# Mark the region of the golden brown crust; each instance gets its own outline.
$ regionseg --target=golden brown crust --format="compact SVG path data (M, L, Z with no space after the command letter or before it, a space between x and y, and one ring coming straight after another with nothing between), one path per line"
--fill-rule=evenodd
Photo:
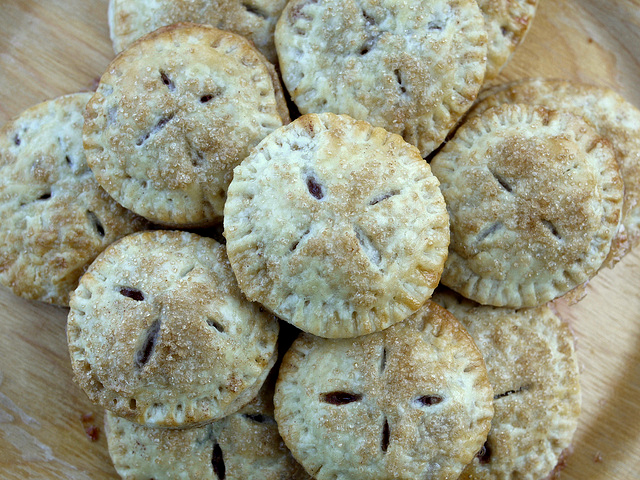
M150 231L127 237L113 244L98 257L81 280L71 299L67 331L69 348L75 379L92 401L121 416L142 424L166 427L178 427L206 422L232 413L254 397L276 359L277 321L244 298L239 290L222 246L213 240L186 232Z
M579 371L573 336L568 325L559 318L546 306L516 310L478 305L446 290L438 290L434 295L433 300L448 309L468 330L483 354L490 381L494 389L494 414L491 430L484 448L462 474L460 479L489 480L538 480L547 477L563 459L563 455L570 447L578 422L581 406Z
M105 427L110 454L116 469L124 480L174 480L178 478L205 480L218 480L222 478L229 480L311 480L303 468L295 461L281 439L273 415L273 382L267 381L256 398L237 412L204 426L180 429L160 429L146 427L115 416L108 411L105 417Z
M475 0L439 0L426 2L419 0L398 2L391 0L335 0L319 2L308 0L292 0L285 8L276 27L275 38L284 83L301 113L333 112L349 115L401 135L425 156L437 148L458 119L471 105L483 81L486 64L486 32L483 17Z
M424 303L438 283L448 246L448 216L437 181L415 147L404 142L401 137L346 116L322 114L303 116L266 138L235 171L225 209L225 234L230 261L242 289L249 299L260 302L281 318L308 332L325 337L350 337L377 331L404 319Z
M276 22L287 0L253 0L249 1L231 0L158 0L151 2L139 0L110 0L108 10L110 33L115 53L119 53L127 48L137 39L161 27L179 22L189 22L211 25L222 30L230 31L246 37L272 62L276 62L277 58L273 38Z
M517 308L540 305L567 292L594 276L606 258L620 221L622 201L622 182L611 146L580 118L568 113L560 113L528 105L503 105L471 118L458 129L455 136L434 158L431 165L435 175L439 178L451 219L451 245L441 282L467 297L484 304Z
M550 109L567 111L582 117L595 128L598 134L610 141L615 151L625 189L621 228L614 241L608 264L611 267L625 255L629 249L640 242L640 137L637 133L640 129L640 110L609 88L556 79L531 78L499 85L482 93L470 115L479 114L489 108L505 103L521 103L545 106Z
M508 61L516 49L524 39L534 19L539 0L477 0L484 17L487 30L488 41L487 56L487 68L485 76L485 81L495 78Z
M485 441L491 420L493 391L489 384L481 354L468 334L448 312L432 302L428 302L408 319L383 331L353 339L323 339L306 334L298 338L284 357L280 370L274 398L276 420L283 438L295 457L316 479L377 479L456 478Z
M78 280L86 268L101 251L118 238L146 227L147 222L118 205L98 184L87 164L82 145L83 114L86 104L91 97L91 93L78 93L60 97L31 107L3 126L0 132L0 283L10 288L17 296L67 306L70 292L77 287Z
M101 185L122 204L157 223L176 226L195 226L212 224L221 219L226 193L233 169L262 138L289 119L280 116L281 109L274 86L274 70L267 67L264 58L243 37L208 26L191 24L176 24L157 30L137 41L114 59L102 77L96 93L87 106L84 133L84 144L88 162Z

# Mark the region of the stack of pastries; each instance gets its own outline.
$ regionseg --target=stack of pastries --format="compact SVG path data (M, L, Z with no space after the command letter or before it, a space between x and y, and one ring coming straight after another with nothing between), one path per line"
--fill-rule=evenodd
M535 15L536 0L337 1L327 0L181 2L110 0L108 21L116 55L93 92L68 95L32 107L0 130L0 283L22 297L68 307L68 345L75 380L93 402L105 409L105 429L114 466L123 479L437 479L548 478L569 452L580 411L580 384L573 336L552 305L559 298L579 299L583 285L605 267L613 267L640 239L638 178L640 112L612 90L560 80L529 79L482 89L503 67L525 35Z

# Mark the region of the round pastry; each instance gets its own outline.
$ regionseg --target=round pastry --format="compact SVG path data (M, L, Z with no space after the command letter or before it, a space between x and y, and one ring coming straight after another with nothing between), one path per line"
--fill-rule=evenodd
M256 398L237 412L217 421L198 427L178 429L161 429L143 426L106 412L105 428L110 454L116 470L124 480L173 480L178 479L217 480L311 480L302 467L295 461L279 435L278 428L273 416L273 381L267 380Z
M523 40L532 24L537 8L538 0L476 0L484 16L488 39L487 58L487 66L485 76L485 81L495 78L500 72Z
M257 394L277 356L278 323L276 319L245 299L239 290L222 246L212 239L185 232L148 231L126 237L107 248L90 267L71 298L67 330L69 349L75 379L92 401L122 417L146 425L162 427L181 427L198 424L221 418L238 410Z
M383 331L351 339L326 339L304 334L296 340L283 359L274 396L275 416L281 435L293 454L315 479L408 479L427 478L435 480L457 478L485 442L493 413L493 394L482 357L472 339L451 314L430 301L408 319Z
M248 38L269 61L275 63L277 59L273 37L276 23L286 3L286 0L253 0L249 1L233 0L192 0L188 1L160 0L149 2L142 0L110 0L108 10L108 21L114 50L117 54L129 46L137 39L161 27L179 22L191 22L201 24L208 24L220 29L233 32Z
M250 300L261 303L281 318L310 333L324 337L352 337L380 330L406 318L427 300L438 283L447 253L449 230L446 208L437 181L415 147L408 144L399 136L349 117L326 113L305 115L268 136L235 170L225 207L224 224L228 255L241 289Z
M102 77L95 94L87 106L84 131L84 144L88 162L100 184L120 203L135 212L159 224L185 227L209 225L221 219L227 188L235 167L262 138L288 120L282 110L283 97L276 94L275 81L264 57L242 37L204 25L176 24L155 31L139 40L113 60Z
M412 0L400 2L389 0L328 0L320 2L309 0L292 0L286 6L276 26L275 41L284 83L301 113L331 112L349 115L403 136L406 141L417 146L424 157L436 149L459 118L472 104L483 82L486 65L487 39L484 19L475 0Z
M540 305L560 296L585 282L595 275L607 257L620 220L623 188L613 150L586 122L576 116L527 105L503 105L471 118L460 127L456 134L434 158L431 164L434 174L439 178L450 216L451 244L441 282L466 297L483 304L516 308Z
M609 266L613 266L631 248L640 242L640 135L640 110L609 88L561 80L534 78L503 84L488 90L482 96L482 100L472 109L472 114L479 114L489 108L506 103L518 103L540 105L550 109L567 111L583 118L594 127L598 134L607 139L614 149L624 184L624 200L621 227L614 241L610 255Z
M0 131L0 282L18 296L64 306L68 305L69 295L77 286L80 277L86 268L102 250L118 238L147 227L146 221L118 205L99 185L87 164L82 143L83 113L92 93L78 93L60 97L35 105L4 125Z
M500 479L539 480L548 477L570 448L571 442L578 423L581 406L579 371L573 336L568 325L555 315L549 307L543 306L518 310L480 305L462 298L449 291L438 290L433 296L433 300L448 309L466 328L483 354L491 384L494 389L494 415L486 443L459 478L466 480L489 480Z

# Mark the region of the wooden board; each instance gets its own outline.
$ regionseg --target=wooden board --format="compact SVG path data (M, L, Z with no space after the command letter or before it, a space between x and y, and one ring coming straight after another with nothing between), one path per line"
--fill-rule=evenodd
M65 335L66 310L23 300L0 288L0 479L118 479L110 461L102 428L102 414L72 382ZM578 338L578 350L582 370L583 410L572 453L560 478L576 480L590 479L627 480L639 477L640 467L640 247L612 270L605 270L589 284L586 299L561 311L571 322ZM26 0L2 2L0 22L0 124L38 102L67 93L91 89L113 56L107 28L107 0L69 0L62 2ZM640 107L640 90L635 86L640 78L640 0L542 0L530 33L498 81L531 76L544 76L579 80L611 87ZM96 425L102 434L94 442L85 433L85 426ZM82 421L86 414L93 414L93 421Z

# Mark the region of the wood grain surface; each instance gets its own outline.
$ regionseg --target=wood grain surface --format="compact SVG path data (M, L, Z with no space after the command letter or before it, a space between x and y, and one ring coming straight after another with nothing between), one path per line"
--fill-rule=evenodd
M109 457L103 431L101 409L92 405L72 380L65 335L66 310L17 298L5 289L0 289L0 479L118 479ZM605 270L589 283L586 298L575 305L561 307L561 314L570 321L578 339L578 352L582 370L583 410L571 454L560 478L576 480L593 479L624 480L640 478L640 247L612 270ZM68 0L63 2L26 0L4 0L0 6L0 125L36 103L64 94L92 89L113 56L107 25L107 0ZM532 29L497 82L529 76L540 76L579 80L613 88L638 107L640 101L640 0L541 0ZM95 425L100 434L95 442L84 429Z

